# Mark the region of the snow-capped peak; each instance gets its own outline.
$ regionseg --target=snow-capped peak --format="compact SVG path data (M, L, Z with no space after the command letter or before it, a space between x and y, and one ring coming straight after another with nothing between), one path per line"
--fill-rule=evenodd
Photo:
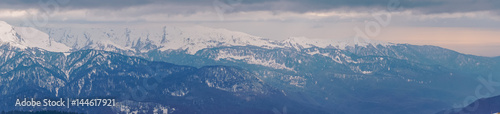
M14 27L0 20L0 42L3 44L9 44L23 49L29 47L38 47L49 51L62 52L68 52L72 48L76 50L90 48L94 49L112 51L119 50L145 52L156 49L161 51L172 50L183 50L190 54L194 54L198 51L206 48L238 46L255 46L265 48L294 48L298 50L305 48L315 47L324 48L330 47L340 49L345 49L349 47L373 45L374 46L381 45L385 46L391 44L373 40L367 40L363 39L359 40L354 39L343 41L339 41L328 39L311 39L303 37L292 37L282 41L270 40L240 32L223 29L212 28L201 26L180 27L170 26L142 28L64 28L49 28L43 29L46 33L34 28L26 27Z
M9 44L13 46L15 46L21 48L26 48L26 46L21 45L24 41L22 40L14 29L14 27L3 21L0 21L0 43L1 45L5 44Z
M332 40L322 39L311 39L304 37L290 37L290 38L283 41L283 44L288 47L293 47L297 49L298 48L305 48L316 47L325 48L329 46L334 46L332 47L338 46L340 42Z
M178 34L180 35L172 34L171 37L173 38L169 38L170 41L163 45L162 50L171 49L177 49L179 48L188 49L188 53L193 54L197 51L205 48L225 46L251 46L266 47L270 48L275 47L280 47L276 44L271 41L272 40L267 40L260 37L250 35L245 33L226 30L227 29L217 29L199 26L192 27L182 28L180 30L186 33L182 34Z
M360 40L352 39L340 41L328 39L312 39L304 37L290 37L290 38L283 41L282 42L284 46L288 47L292 47L298 50L300 50L300 48L304 48L317 47L322 48L333 47L339 49L344 49L347 47L364 46L372 45L374 46L381 45L383 46L392 45L392 43L390 43L374 40L370 40L366 39Z
M385 46L393 45L393 43L386 42L370 39L357 39L353 38L351 39L350 39L342 41L340 46L338 47L343 47L345 48L341 48L344 49L348 46L360 46L365 47L369 45L378 46L378 45Z
M55 52L66 52L70 50L71 49L67 46L63 44L52 41L47 34L34 28L28 27L14 27L7 23L3 21L0 21L0 44L8 44L15 47L22 49L24 49L30 47L35 47Z
M49 34L51 38L70 46L75 49L81 49L87 47L96 47L100 49L99 47L114 47L123 50L128 50L144 52L156 49L163 51L168 50L184 50L190 54L194 54L201 49L225 46L255 46L267 48L281 47L276 42L259 37L250 35L245 33L232 31L224 29L218 29L200 26L181 27L167 26L162 27L138 28L76 28L54 29L43 29ZM106 46L92 46L95 45L101 45L106 43ZM102 49L106 51L110 49Z

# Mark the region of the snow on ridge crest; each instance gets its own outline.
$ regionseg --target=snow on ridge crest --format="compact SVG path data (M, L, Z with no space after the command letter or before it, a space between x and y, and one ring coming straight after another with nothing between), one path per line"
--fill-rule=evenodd
M13 46L18 47L22 49L26 48L26 46L20 45L23 43L22 39L18 37L18 33L14 30L14 27L3 21L0 21L0 44L9 44Z
M184 50L189 54L196 54L197 51L207 48L230 46L255 46L269 49L276 48L293 48L297 49L315 47L325 48L332 46L333 48L344 49L349 46L366 46L366 44L372 44L377 45L386 43L378 43L375 41L369 43L351 42L341 42L333 40L321 39L310 39L303 37L292 37L289 39L281 41L271 40L241 32L227 30L227 29L205 27L203 26L187 26L185 27L167 26L162 27L134 28L113 27L103 28L85 28L45 29L52 39L68 45L77 50L86 47L95 47L102 50L109 50L102 47L104 46L91 46L94 45L105 44L105 47L115 47L124 50L144 52L156 49L161 51L172 50Z
M374 40L367 40L363 39L355 40L357 39L352 39L341 41L334 40L328 39L312 39L304 37L290 37L290 38L283 41L281 42L287 47L292 47L298 50L300 50L300 48L308 48L313 47L326 48L330 46L339 49L346 49L347 47L351 47L360 46L365 47L369 45L371 45L375 46L380 45L385 46L392 45L394 44L390 43Z
M8 42L12 45L23 48L30 47L38 47L49 51L64 52L71 50L77 50L89 48L112 51L117 49L121 50L130 51L146 52L152 50L157 49L161 51L172 50L184 50L189 54L194 54L198 51L207 48L230 46L255 46L269 49L276 48L294 48L296 49L316 47L323 48L331 47L341 49L351 46L365 46L370 44L377 45L387 45L389 44L376 41L369 41L369 43L364 42L350 41L341 42L333 40L323 39L310 39L303 37L292 37L284 41L271 40L241 32L231 31L226 29L212 28L201 26L180 27L170 26L166 26L155 28L148 27L148 28L96 28L48 28L42 29L45 33L37 29L26 27L13 27L4 22L0 21L0 35L5 35L0 37L1 42ZM13 30L18 30L17 32Z
M180 34L176 36L176 34L171 35L170 42L167 42L167 45L163 44L164 47L159 50L177 49L181 48L182 49L187 49L189 54L195 54L199 50L207 48L226 46L249 46L249 45L261 47L277 47L278 45L272 43L268 40L255 36L240 32L230 31L226 29L217 29L200 26L194 26L196 27L179 28L182 30Z
M222 59L233 61L234 60L241 60L249 64L261 65L264 66L277 69L281 69L291 71L295 71L294 68L287 67L284 63L280 63L273 59L259 58L249 55L240 55L226 51L219 51L216 58L213 59L218 61Z
M139 49L135 51L146 52L153 49L159 49L160 51L173 50L185 50L190 54L194 54L201 49L225 46L255 46L267 48L282 47L275 42L271 40L264 39L260 37L254 36L244 33L231 31L224 29L217 29L200 26L184 27L165 26L161 28L129 29L131 28L96 28L84 29L80 28L72 29L74 28L64 29L44 29L54 40L59 41L78 50L85 47L90 47L87 45L96 45L100 44L115 45L114 47L124 50ZM89 46L92 47L100 47L98 46ZM153 46L153 48L147 47L149 46Z
M70 50L70 48L63 44L56 42L52 41L46 33L42 32L37 29L29 27L15 27L3 21L0 21L0 44L8 44L15 47L22 49L25 49L29 47L35 47L55 52L66 52Z

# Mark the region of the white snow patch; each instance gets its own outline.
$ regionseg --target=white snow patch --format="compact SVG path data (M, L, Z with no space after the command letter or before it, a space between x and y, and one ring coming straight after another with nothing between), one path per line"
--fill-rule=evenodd
M370 74L374 71L361 71L362 74Z
M187 88L185 88L183 89L177 90L173 92L171 92L172 97L173 96L175 96L179 97L184 96L189 93L189 89L188 91Z
M290 85L293 85L297 87L304 87L306 84L306 79L300 76L286 76L283 78L285 78L284 80L289 82Z
M283 64L285 63L277 63L276 60L270 59L271 60L259 59L255 58L257 57L247 55L245 56L237 55L233 55L230 53L226 51L219 51L219 52L216 58L214 59L217 60L225 59L228 60L242 60L247 63L249 64L253 64L260 65L277 69L282 69L292 71L294 71L293 68L290 68L285 65Z
M307 52L307 54L312 55L320 54L319 50L316 50L312 52Z
M63 53L65 57L69 56L71 53L70 52L67 52Z

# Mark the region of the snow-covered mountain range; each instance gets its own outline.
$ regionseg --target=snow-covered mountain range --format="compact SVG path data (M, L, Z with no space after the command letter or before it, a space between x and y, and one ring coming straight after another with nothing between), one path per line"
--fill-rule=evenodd
M209 65L233 65L245 68L260 68L258 67L251 67L256 65L301 75L289 81L296 82L308 74L304 69L316 68L314 70L352 73L364 75L370 75L388 72L397 75L398 70L393 68L387 63L396 60L408 61L407 65L424 64L432 65L436 64L455 69L480 71L487 71L498 62L491 58L463 54L450 50L433 46L418 46L406 44L395 44L371 40L357 39L342 41L319 39L311 39L300 37L293 37L280 41L268 39L239 32L222 29L217 29L199 26L183 27L164 26L157 28L123 28L118 27L98 28L41 28L37 29L28 27L14 27L4 22L0 22L1 42L16 48L25 49L29 47L38 48L54 52L70 52L89 49L110 51L131 56L135 56L157 61L171 62L176 64L200 66ZM404 80L416 80L413 78L403 77ZM299 87L298 82L293 84ZM423 68L429 70L433 68Z
M28 47L37 47L49 50L55 46L60 46L61 50L56 51L62 51L67 50L67 47L61 46L61 43L71 48L71 50L92 49L106 50L108 51L123 50L137 52L145 52L153 50L159 50L163 51L172 50L182 50L189 54L194 54L201 49L217 47L238 46L254 46L271 49L274 48L286 48L290 47L298 49L302 48L317 47L325 48L328 47L344 49L348 46L361 45L365 46L370 44L377 45L392 45L389 43L385 43L376 41L364 42L351 42L353 41L340 42L332 40L328 40L300 38L291 38L281 41L272 40L239 32L222 29L217 29L200 26L182 27L165 26L160 28L146 28L142 29L134 28L121 28L117 27L113 28L41 28L44 33L32 28L19 28L20 29L30 29L31 34L19 33L22 35L32 35L20 38L27 41L36 40L31 36L43 36L41 44L49 46L42 46L29 44ZM17 28L3 31L11 31L8 42L16 37L16 32L18 28L12 27L4 22L1 23L4 28ZM55 42L54 46L50 45Z
M70 47L67 46L61 43L56 42L50 39L48 34L45 33L37 29L29 27L14 27L3 21L0 21L0 43L2 44L6 44L19 48L24 49L28 47L35 47L44 49L49 51L60 52L65 52L70 51Z
M294 49L297 51L303 51L311 55L319 54L331 58L337 62L354 62L350 58L342 53L338 53L334 55L326 53L321 53L317 50L301 50L311 48L333 49L344 50L358 46L366 47L367 46L390 46L395 44L376 41L352 40L340 41L321 39L310 39L302 37L294 37L281 41L273 40L251 35L245 33L221 29L217 29L199 26L185 27L178 27L166 26L159 28L121 28L117 27L113 28L40 28L43 32L34 28L26 27L13 27L4 22L1 22L3 28L2 31L5 31L4 42L10 42L9 44L23 49L27 47L34 47L56 52L66 52L90 49L110 51L135 56L154 51L161 51L166 52L179 51L186 54L195 55L198 51L209 48L244 46L252 46L267 49ZM219 51L216 56L210 59L219 60L223 59L228 60L242 60L249 64L255 64L278 69L285 69L293 72L293 67L288 67L282 62L278 62L272 58L259 58L254 55L243 55L235 53L228 53L225 51ZM369 73L369 71L360 71L358 72Z
M44 28L14 27L4 22L0 22L0 73L24 78L17 78L19 83L41 78L46 81L37 80L35 84L25 88L39 88L51 95L62 95L54 89L73 83L71 87L64 90L71 94L83 91L97 92L97 90L116 90L128 88L115 88L119 82L107 85L92 81L100 80L104 83L108 83L116 79L107 79L110 74L131 78L130 83L137 84L132 78L146 78L153 74L164 74L163 68L156 69L161 73L149 70L156 67L142 64L163 65L170 63L191 66L190 69L201 69L200 74L188 75L194 77L183 81L184 74L180 74L176 77L170 78L164 87L169 88L160 94L188 100L171 103L156 102L183 112L181 108L175 107L176 103L207 108L212 106L197 102L208 102L218 104L211 98L199 98L196 102L192 101L193 96L208 94L218 95L224 91L234 92L244 90L236 96L259 92L262 85L266 85L277 94L285 96L284 102L290 100L298 103L313 106L310 111L324 111L332 113L398 113L415 111L415 113L431 113L439 111L461 100L480 83L474 77L492 74L498 76L500 65L500 59L463 54L455 51L435 46L422 46L406 44L395 44L376 41L357 40L343 41L312 39L296 37L281 41L273 40L234 31L197 26L189 27L129 28L112 27L102 28ZM183 84L194 83L199 87L216 88L212 91L185 89ZM5 77L0 86L7 88L24 85L9 85L3 82L12 82L10 77ZM53 73L53 77L36 77ZM251 98L235 98L248 102ZM89 82L70 81L83 79ZM169 63L156 63L150 61L160 61ZM256 102L251 106L263 105ZM108 86L95 86L91 84L102 85ZM258 110L266 110L265 107Z

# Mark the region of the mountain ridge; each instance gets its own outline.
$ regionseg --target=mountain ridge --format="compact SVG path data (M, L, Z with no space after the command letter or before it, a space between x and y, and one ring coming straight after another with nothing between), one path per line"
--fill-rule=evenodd
M251 35L245 33L223 29L218 29L200 26L179 27L171 26L164 26L160 28L127 28L123 27L107 28L41 28L41 30L48 34L54 41L62 43L74 49L72 50L89 49L95 49L111 51L116 51L117 49L136 52L144 52L152 50L159 50L163 51L172 50L184 50L190 54L194 54L201 49L225 46L256 46L270 49L273 48L306 48L313 46L324 48L329 47L343 49L349 46L384 45L391 45L391 43L386 43L378 41L352 41L348 40L344 41L327 40L319 39L311 39L300 37L291 37L285 40L279 41Z
M86 113L97 111L111 111L115 113L129 113L134 110L139 111L151 112L159 107L170 112L198 113L205 112L218 113L233 113L244 112L254 109L250 112L264 112L271 113L270 107L280 107L284 106L302 108L296 111L307 113L326 113L320 109L295 103L274 87L267 85L254 74L240 68L224 66L207 66L198 68L189 66L185 66L156 61L151 61L141 58L127 56L112 52L93 50L84 50L73 52L68 55L58 52L46 52L45 50L29 49L22 49L8 51L16 51L16 55L2 63L0 82L2 107L0 110L38 110L42 108L24 107L13 107L10 102L20 96L36 98L57 98L61 97L80 98L107 97L116 98L118 106L114 107L84 108L73 107L69 109L65 108L49 107L48 109L57 110L74 111ZM130 90L139 86L146 97L129 96ZM257 103L267 102L265 107L254 107ZM65 73L65 69L70 71L68 79ZM234 107L231 109L224 109L224 107ZM137 107L131 104L142 104Z
M436 113L437 114L461 114L465 113L480 114L487 114L500 112L500 109L496 108L500 106L500 96L492 96L494 97L482 98L478 99L464 107L462 107L455 109L450 109L441 111Z
M201 108L208 104L216 106L216 102L227 97L233 99L228 104L237 104L241 102L251 102L255 99L264 98L245 106L251 109L257 108L265 112L271 107L280 108L289 104L278 104L283 101L294 103L310 105L309 111L324 111L332 113L398 113L411 111L415 113L434 113L454 103L462 101L468 95L467 91L474 91L474 87L481 83L474 81L476 77L490 74L500 67L500 62L492 58L464 54L437 46L382 43L352 40L341 43L331 40L311 40L303 38L292 38L282 41L276 41L240 33L234 36L232 31L208 29L197 33L198 28L190 29L195 34L191 34L182 28L172 27L164 27L151 32L146 29L123 28L65 29L47 29L50 39L74 47L71 51L62 53L46 51L42 48L32 47L22 49L6 44L1 46L0 64L3 65L0 71L10 72L18 82L34 82L16 89L34 91L52 96L71 96L106 95L116 93L127 94L128 90L141 85L143 79L160 78L162 91L151 91L154 98L169 97L160 101L169 105L157 103L149 99L146 104L142 101L128 100L121 102L130 104L137 103L152 107L161 107L171 110L173 105L180 112L189 110L191 106ZM178 108L179 104L185 104L185 101L196 102L192 105L180 105L183 109ZM234 105L235 112L246 110ZM205 94L222 96L205 97L197 96ZM250 105L267 105L264 107L251 107ZM169 47L163 46L171 43L176 44ZM106 90L98 93L94 90ZM130 106L130 109L140 105ZM201 43L201 47L195 47ZM125 88L114 88L120 86ZM119 77L124 75L129 77Z
M61 43L56 42L50 39L50 37L45 33L34 28L28 27L14 27L3 21L0 21L0 43L5 44L9 44L12 46L18 47L19 48L24 49L28 47L36 47L51 51L58 52L65 52L70 50L70 48L65 45Z

